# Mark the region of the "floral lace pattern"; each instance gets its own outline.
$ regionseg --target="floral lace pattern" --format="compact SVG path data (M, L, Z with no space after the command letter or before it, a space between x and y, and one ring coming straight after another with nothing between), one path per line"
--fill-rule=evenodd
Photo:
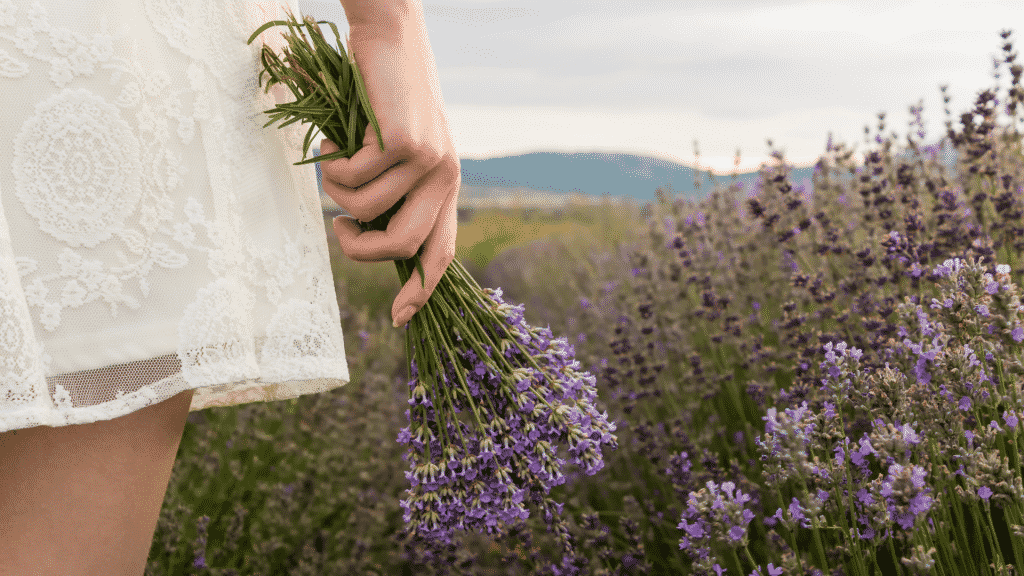
M10 144L0 148L0 431L41 425L60 426L114 418L193 389L192 409L292 398L341 386L350 379L313 165L296 166L307 126L267 127L264 110L295 98L281 88L264 93L258 82L262 42L280 51L283 27L268 29L250 46L247 37L265 21L285 18L284 7L299 15L297 0L86 0L69 3L52 0L0 0L0 93L5 95L0 125Z

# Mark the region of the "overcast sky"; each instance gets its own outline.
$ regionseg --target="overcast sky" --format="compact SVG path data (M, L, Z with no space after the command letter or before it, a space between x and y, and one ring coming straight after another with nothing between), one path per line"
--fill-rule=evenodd
M1002 55L999 30L1012 28L1015 51L1020 52L1024 30L1022 0L958 1L582 0L423 0L426 22L459 157L479 159L541 151L637 153L694 165L694 140L699 140L700 166L730 173L737 147L742 151L741 171L752 170L769 157L766 142L770 137L792 163L805 166L824 153L828 135L864 151L864 125L875 131L878 112L886 111L886 130L905 138L911 116L908 108L923 98L926 141L935 141L945 130L940 84L948 84L954 121L972 105L977 92L994 84L992 58ZM302 13L337 23L344 41L347 24L339 0L299 0ZM1004 64L999 82L1005 87L1010 77Z

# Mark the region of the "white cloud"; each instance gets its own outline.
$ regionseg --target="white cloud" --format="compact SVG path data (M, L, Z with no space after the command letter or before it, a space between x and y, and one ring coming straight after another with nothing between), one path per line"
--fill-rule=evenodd
M876 43L890 44L909 39L922 32L990 32L993 20L1011 23L1020 16L1020 5L1017 0L1007 1L918 0L901 2L860 0L856 2L805 2L794 5L777 6L765 4L731 14L730 24L752 30L775 30L797 32L813 32L844 33L862 36ZM990 45L974 45L978 49L990 50Z
M908 107L923 98L929 142L945 131L939 84L948 84L954 121L972 105L977 91L991 86L992 57L1000 54L998 32L1020 22L1020 0L965 2L957 0L908 1L660 0L447 0L423 3L443 93L460 155L476 158L543 150L637 152L692 163L694 138L699 139L703 159L719 170L731 170L735 148L742 148L745 166L768 158L764 139L771 138L795 161L814 159L824 152L827 134L863 149L863 127L870 124L873 136L878 112L886 112L887 132L907 133ZM338 0L300 0L300 5L319 18L336 20L342 33L348 28ZM1014 34L1019 52L1021 29Z

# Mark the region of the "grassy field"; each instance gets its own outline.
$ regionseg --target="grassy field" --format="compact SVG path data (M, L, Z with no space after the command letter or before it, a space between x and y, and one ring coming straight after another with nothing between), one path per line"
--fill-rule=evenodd
M884 119L862 165L855 164L845 143L828 150L807 199L795 191L783 161L765 169L752 195L722 185L696 205L664 194L649 213L578 207L555 214L479 210L459 225L458 256L482 286L502 287L505 301L525 305L525 320L568 339L582 368L595 376L599 405L618 426L618 449L604 453L605 467L592 477L566 467L567 482L551 490L552 499L566 504L558 522L574 540L567 555L534 509L529 519L494 537L470 532L449 548L434 549L406 534L399 502L408 486L403 446L396 441L408 399L403 331L391 328L390 305L399 288L393 263L350 263L329 238L352 381L342 388L285 402L251 404L190 414L150 555L147 574L248 575L450 574L489 575L563 574L746 575L1016 574L1024 559L1024 437L1024 310L1020 290L1024 250L1024 159L1019 128L1024 112L1021 66L1011 63L1014 81L1006 91L980 90L975 106L950 124L944 145L957 147L962 163L950 174L912 131L905 140L914 157L895 160L896 138L885 134Z

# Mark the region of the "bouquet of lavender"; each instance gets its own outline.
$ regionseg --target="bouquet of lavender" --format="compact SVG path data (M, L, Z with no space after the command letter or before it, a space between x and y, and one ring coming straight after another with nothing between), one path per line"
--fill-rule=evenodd
M596 410L595 377L582 371L566 338L553 339L549 328L539 329L525 324L522 307L503 302L501 290L481 289L457 259L452 261L426 304L410 321L405 340L410 369L409 426L399 431L398 442L411 446L404 459L409 462L407 499L400 501L411 533L436 542L448 543L454 529L495 533L529 515L523 503L528 498L542 507L546 523L557 533L568 555L572 552L565 524L553 522L564 506L547 497L552 487L566 482L555 447L567 443L571 461L591 476L603 468L602 444L618 447L614 424ZM281 127L300 120L312 124L304 142L304 158L315 126L342 149L334 154L305 159L296 165L354 155L370 121L374 124L380 148L385 149L356 62L347 56L335 25L329 21L342 51L336 51L325 40L317 22L307 16L301 25L290 12L288 21L268 21L249 37L249 43L270 26L289 25L283 62L267 45L262 48L262 61L270 79L264 92L280 82L293 92L297 100L266 111L274 121L291 116ZM361 230L386 230L389 220L403 204L404 198L371 222L359 222ZM415 265L424 277L418 255L395 263L401 282L407 282ZM303 25L311 37L310 43L300 34Z

